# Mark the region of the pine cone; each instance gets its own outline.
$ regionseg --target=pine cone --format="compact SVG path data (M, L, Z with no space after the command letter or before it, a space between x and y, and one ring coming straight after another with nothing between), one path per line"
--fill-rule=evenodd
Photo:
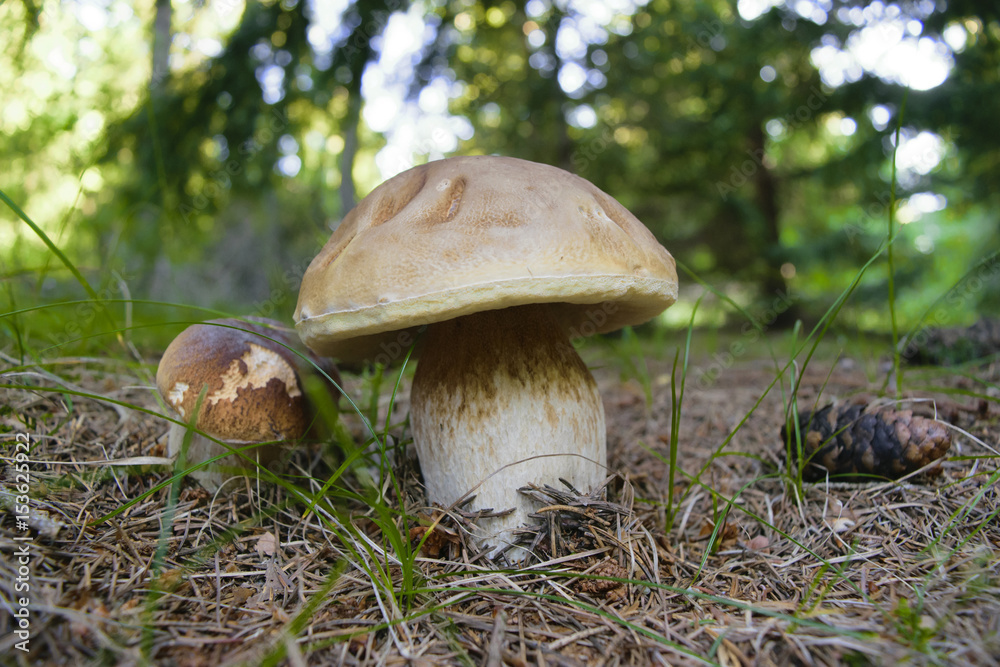
M896 479L916 470L943 456L951 445L950 433L942 424L927 418L913 415L912 411L880 408L865 413L866 404L849 404L837 406L831 404L815 412L801 415L799 420L802 437L802 454L809 463L803 471L803 480L814 481L824 478L827 473L841 481L864 481L876 477ZM787 427L781 427L782 443L788 443ZM792 456L797 454L793 433Z
M579 579L577 586L579 591L597 597L604 597L613 602L623 599L627 594L626 584L618 581L612 581L604 579ZM596 567L590 574L599 577L610 577L623 579L628 578L628 571L616 562L608 559Z

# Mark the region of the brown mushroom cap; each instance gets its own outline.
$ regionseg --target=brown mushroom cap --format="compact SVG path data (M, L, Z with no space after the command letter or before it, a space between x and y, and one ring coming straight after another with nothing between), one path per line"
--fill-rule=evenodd
M297 346L294 335L276 321L261 319L254 322L232 319L220 319L190 326L174 339L163 355L157 371L157 386L161 394L183 419L189 419L194 411L203 386L209 385L195 426L218 439L238 442L261 442L299 438L309 427L307 400L300 385L296 369L304 363L297 355L282 345Z
M303 342L320 354L345 358L365 358L401 331L482 311L539 303L551 303L555 320L571 335L605 332L647 321L674 303L678 291L675 262L644 225L615 200L584 179L554 167L507 157L482 156L449 158L413 168L381 184L346 217L304 275L294 319ZM595 315L594 304L606 304Z

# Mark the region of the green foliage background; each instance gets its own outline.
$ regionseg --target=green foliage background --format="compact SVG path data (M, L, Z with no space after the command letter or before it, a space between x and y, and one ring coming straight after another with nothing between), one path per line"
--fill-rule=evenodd
M419 48L398 69L412 111L427 90L444 85L449 93L447 116L459 138L448 154L498 153L549 163L581 174L619 199L650 227L683 265L743 306L765 305L791 290L794 304L784 318L820 316L886 237L893 200L928 191L944 196L948 206L903 226L894 247L897 309L902 325L965 324L998 308L997 270L972 283L966 273L997 249L1000 136L995 130L1000 74L1000 7L985 0L877 2L781 2L749 21L734 2L681 0L605 3L575 1L365 0L337 7L324 31L313 3L27 2L0 3L0 86L3 98L0 186L74 262L103 299L149 300L291 319L300 275L346 211L382 179L377 158L393 137L370 129L364 111L380 101L365 84L386 52L385 29L402 14L420 21ZM954 65L943 84L921 92L865 71L838 85L824 80L814 58L819 47L843 48L863 29L905 19L911 34L943 48ZM50 306L87 296L31 229L7 208L0 212L0 263L9 311L45 303L54 322L94 320L95 306ZM886 331L887 271L871 270L840 319L839 325ZM891 154L897 125L905 138L928 130L942 139L943 157L928 173L902 172L894 185ZM165 320L202 319L207 313L136 303L132 316ZM443 157L439 142L417 134L404 164ZM692 303L703 289L685 274L682 297ZM586 75L582 87L563 85L560 75L573 69ZM959 49L947 48L941 37L947 29L966 35ZM698 312L702 323L720 323L721 311L707 304ZM278 76L278 96L265 100L265 76ZM665 320L686 322L692 310L680 304ZM278 165L291 156L300 162L293 176ZM876 109L889 111L889 123L871 121ZM573 32L590 36L566 46ZM843 132L845 118L854 121L855 132Z

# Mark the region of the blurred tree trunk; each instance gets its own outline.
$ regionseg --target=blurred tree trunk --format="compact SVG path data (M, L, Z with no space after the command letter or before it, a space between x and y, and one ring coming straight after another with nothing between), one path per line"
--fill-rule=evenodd
M342 19L346 24L355 26L349 38L338 48L330 72L335 81L348 89L348 107L340 125L340 132L344 143L339 162L341 181L338 191L340 202L340 220L355 206L357 194L353 176L353 168L359 144L359 130L363 101L361 92L363 75L367 64L378 59L371 40L382 32L391 12L406 8L396 1L384 0L371 0L366 2L358 2L346 11ZM345 66L349 74L347 79L342 79L338 73Z
M170 0L155 0L155 16L153 30L152 61L152 73L150 83L150 90L154 96L162 91L169 73L169 52L172 39L171 22L171 7Z
M758 164L753 178L757 205L763 224L764 237L763 249L766 256L767 266L762 286L763 300L769 303L780 298L787 308L778 314L773 324L779 328L790 326L795 322L798 310L789 292L788 284L780 270L786 259L786 254L781 246L779 221L780 215L778 199L778 183L772 171L766 164L766 144L763 123L753 124L749 138L750 152Z
M341 174L341 182L339 187L340 209L341 220L356 204L356 189L353 177L353 166L358 147L358 131L362 102L360 87L360 75L355 79L356 85L349 86L350 94L347 112L343 121L342 134L344 145L341 153L339 169Z
M155 126L156 106L166 97L166 86L169 74L169 55L172 38L171 22L172 14L170 0L156 0L153 26L151 74L149 84L149 97L146 108L151 128L150 136L157 155L157 181L159 189L160 214L167 209L165 198L167 197L166 183L163 171L163 157L158 145L159 135ZM170 273L170 263L163 244L155 240L139 247L151 256L152 270L145 273L140 279L138 285L141 292L146 293L154 292L163 286L164 282ZM138 209L135 218L137 222L141 219L143 211ZM133 222L132 216L128 216L128 222ZM155 224L146 229L156 229Z
M538 92L544 96L534 101L535 108L541 109L544 115L544 120L551 124L551 129L545 130L553 132L555 139L555 151L552 156L551 164L572 172L574 168L572 157L576 147L569 134L569 129L565 111L566 105L572 103L562 88L558 78L558 72L562 69L563 62L556 47L556 39L561 24L567 13L554 3L544 26L545 34L550 36L538 51L546 52L555 64L554 72L547 77L543 77Z

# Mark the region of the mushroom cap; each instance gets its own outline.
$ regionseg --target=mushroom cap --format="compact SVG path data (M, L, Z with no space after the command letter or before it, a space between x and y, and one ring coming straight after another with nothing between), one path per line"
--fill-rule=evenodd
M294 318L301 340L318 353L344 359L363 358L404 339L397 332L477 312L537 303L551 303L556 321L571 335L591 335L645 322L676 302L677 278L674 260L642 223L611 197L586 180L555 167L507 157L479 156L450 158L422 165L397 175L376 188L348 214L304 274Z
M160 361L156 378L158 391L183 419L190 419L204 385L208 387L196 424L199 429L218 439L236 442L261 442L299 438L305 434L310 422L306 397L302 390L297 370L303 363L300 357L284 346L298 346L294 334L278 322L254 317L254 322L232 319L220 319L190 326L171 342Z

